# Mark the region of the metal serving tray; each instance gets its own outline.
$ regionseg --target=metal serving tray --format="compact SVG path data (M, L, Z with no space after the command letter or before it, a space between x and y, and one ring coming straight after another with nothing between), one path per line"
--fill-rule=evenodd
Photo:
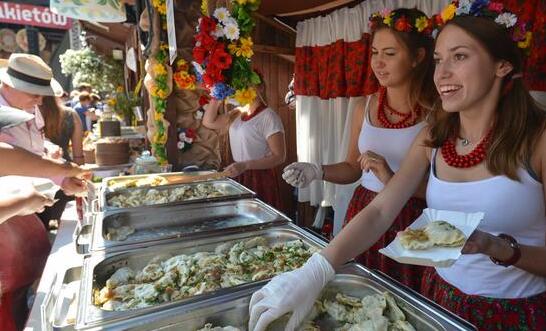
M334 280L330 282L320 296L324 299L334 298L337 293L342 293L353 296L362 297L366 295L382 293L387 291L393 294L399 306L404 312L408 321L419 331L434 331L477 330L474 326L438 306L414 291L395 281L355 263L350 263L340 268ZM116 323L109 325L108 330L122 330L139 331L150 330L173 331L184 330L193 331L203 327L206 323L211 323L215 326L235 326L247 331L248 319L248 305L253 292L262 287L259 285L239 292L192 304L168 311L163 311L145 318L139 317L125 323ZM341 325L324 315L320 315L315 321L321 330L334 330ZM269 326L268 331L282 331L288 319L280 319Z
M260 284L265 284L267 280L252 282L228 288L221 289L192 297L172 302L160 304L150 307L139 309L123 311L109 311L101 309L93 304L93 289L102 287L107 279L120 267L128 266L135 270L139 270L145 267L152 258L158 255L168 254L172 255L189 254L200 252L213 251L218 246L225 243L235 241L248 240L258 236L263 236L271 244L300 239L309 246L317 248L325 247L326 242L298 227L290 223L280 226L257 230L252 230L229 234L225 234L203 238L197 238L191 241L186 240L165 244L157 244L136 250L113 253L97 252L85 257L83 265L83 276L80 291L80 299L78 307L77 329L102 326L115 322L122 322L138 316L148 316L153 313L190 303L234 292Z
M101 190L109 192L114 192L109 188L114 184L121 184L126 183L130 181L136 181L145 179L152 176L158 176L166 178L183 175L186 176L198 176L212 174L217 172L215 171L192 171L188 172L181 172L159 173L145 174L137 175L121 176L107 177L102 179L101 186ZM163 186L162 184L158 186Z
M196 199L192 199L146 205L142 205L138 207L151 206L160 206L175 205L207 202L228 200L232 199L251 198L255 196L254 192L242 185L231 179L228 178L220 180L204 181L173 185L168 185L153 187L148 187L128 188L111 192L104 190L102 190L99 200L99 206L97 211L103 211L118 210L122 208L112 206L108 204L108 199L117 195L129 194L131 192L142 190L156 190L162 192L167 191L186 186L194 187L201 184L211 184L215 187L228 193L226 195L215 197ZM137 208L135 207L127 207L130 208Z
M74 267L67 270L61 278L57 278L59 274L55 276L50 292L47 293L44 301L41 306L42 324L42 330L47 331L69 331L74 330L76 315L76 310L72 310L70 306L78 304L77 303L81 278L82 267ZM77 301L73 303L74 299Z
M86 253L105 249L111 251L146 245L153 241L164 240L174 240L205 235L220 231L223 233L240 231L244 228L250 226L261 227L290 222L289 218L257 199L234 200L221 201L204 204L178 205L165 207L144 207L124 209L99 213L94 216L94 221L77 229L75 242L79 253ZM108 239L108 232L112 229L118 229L123 226L135 229L134 233L130 235L124 240L114 240ZM83 240L91 244L81 244ZM90 238L85 239L87 233Z

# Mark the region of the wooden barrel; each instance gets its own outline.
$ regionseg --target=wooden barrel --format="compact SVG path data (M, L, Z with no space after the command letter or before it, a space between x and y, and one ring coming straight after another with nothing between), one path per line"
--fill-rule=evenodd
M95 160L97 165L102 166L125 164L129 162L130 151L129 148L129 142L97 142L95 152Z

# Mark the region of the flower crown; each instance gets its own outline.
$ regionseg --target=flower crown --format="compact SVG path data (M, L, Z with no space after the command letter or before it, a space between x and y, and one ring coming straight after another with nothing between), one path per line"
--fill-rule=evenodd
M386 9L372 14L369 19L369 27L372 32L381 26L386 26L400 32L414 32L423 34L429 37L432 33L433 27L433 21L425 15L414 18L409 17L403 13L389 9Z
M518 47L525 51L530 49L532 37L532 32L527 31L527 23L521 20L513 13L505 10L503 3L486 0L455 0L443 9L441 13L433 16L433 23L435 28L441 27L456 16L469 16L482 17L494 20L494 22L506 28L511 36L513 41L516 42Z

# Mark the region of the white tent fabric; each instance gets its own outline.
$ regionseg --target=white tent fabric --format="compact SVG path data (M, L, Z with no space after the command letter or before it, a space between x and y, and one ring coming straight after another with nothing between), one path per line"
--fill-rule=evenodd
M347 152L350 120L355 106L358 102L358 98L338 98L326 100L321 99L317 96L305 96L297 95L296 100L296 114L298 162L311 162L319 164L330 164L343 161ZM311 46L325 46L340 40L347 42L353 42L362 38L363 33L368 32L368 17L373 13L385 8L412 7L417 7L428 15L437 13L451 1L447 0L434 1L428 0L367 0L352 8L342 8L326 16L309 19L298 23L297 30L296 47ZM300 189L298 198L300 202L310 201L311 205L333 206L335 211L334 234L340 230L349 201L358 183L347 185L341 185L320 181L314 181L307 189Z

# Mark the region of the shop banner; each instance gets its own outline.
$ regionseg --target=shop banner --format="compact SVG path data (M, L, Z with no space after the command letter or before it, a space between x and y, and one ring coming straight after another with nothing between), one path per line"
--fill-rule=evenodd
M70 29L72 22L70 18L51 12L48 7L41 6L37 6L0 1L0 22L5 23L36 26L67 30Z

